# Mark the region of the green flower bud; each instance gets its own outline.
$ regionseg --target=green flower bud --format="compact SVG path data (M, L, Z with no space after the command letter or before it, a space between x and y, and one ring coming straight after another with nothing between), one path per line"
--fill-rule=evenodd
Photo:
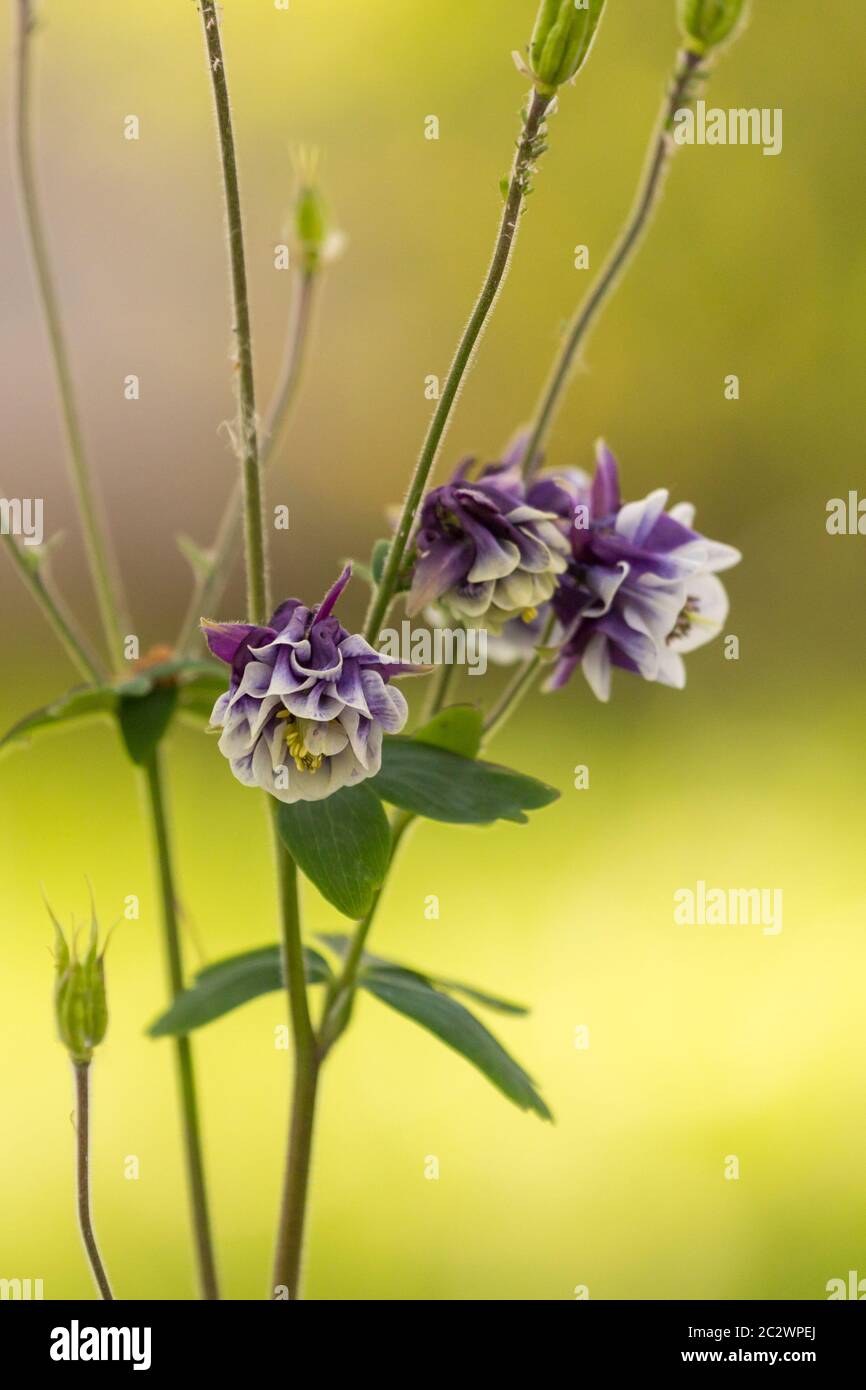
M326 205L315 177L317 160L315 153L301 151L296 158L297 184L292 210L291 243L296 261L307 274L314 273L335 258L343 247L342 234L332 229Z
M98 950L98 926L94 913L86 952L82 959L77 956L77 934L73 932L70 945L49 906L55 930L55 977L54 1008L59 1037L75 1064L84 1065L90 1062L94 1048L102 1042L106 1034L108 1018L104 972L104 950Z
M594 40L606 0L541 0L540 6L530 46L530 65L535 85L542 93L553 94L559 86L573 79L585 61Z
M677 0L678 20L690 48L700 54L716 47L731 37L743 18L746 8L746 0Z

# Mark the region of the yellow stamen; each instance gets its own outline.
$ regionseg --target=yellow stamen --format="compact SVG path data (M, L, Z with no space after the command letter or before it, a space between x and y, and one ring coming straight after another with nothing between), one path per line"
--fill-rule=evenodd
M538 609L534 607L529 607L523 611L521 618L524 623L528 624L534 621L538 615Z
M285 732L285 742L298 772L314 772L318 770L323 760L323 755L311 753L305 746L302 734L293 715L285 710L278 713L276 718L288 721Z

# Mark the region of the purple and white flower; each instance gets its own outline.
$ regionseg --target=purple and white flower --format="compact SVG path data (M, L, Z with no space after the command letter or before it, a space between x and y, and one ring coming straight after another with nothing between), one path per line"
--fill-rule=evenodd
M727 595L716 574L737 564L742 556L733 547L710 540L693 529L694 507L684 503L667 510L669 491L658 488L641 501L621 503L617 462L603 443L598 446L597 467L593 480L578 472L538 480L529 491L528 502L570 515L571 561L552 600L560 652L548 689L564 686L578 664L599 700L609 699L614 666L675 688L682 688L687 680L683 656L720 634L728 612Z
M215 702L210 725L222 730L218 746L243 785L261 787L282 802L315 801L376 775L380 769L383 733L399 733L409 711L403 694L389 683L394 676L422 673L426 668L395 662L379 654L359 635L348 633L332 611L352 572L348 566L320 604L310 610L295 598L280 605L267 625L203 622L203 632L212 653L231 667L230 688Z
M550 600L560 575L567 569L569 550L567 539L554 514L528 503L520 469L515 460L485 467L475 480L468 477L470 460L459 468L450 482L431 491L424 500L416 544L417 556L407 605L410 617L436 602L468 626L485 625L495 632L516 616L531 622L541 606Z

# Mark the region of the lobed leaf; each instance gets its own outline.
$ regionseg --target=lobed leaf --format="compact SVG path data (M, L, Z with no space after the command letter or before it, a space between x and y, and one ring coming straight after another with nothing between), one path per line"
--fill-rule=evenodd
M206 967L196 975L194 984L177 996L168 1010L155 1021L148 1030L151 1037L184 1034L215 1020L258 996L283 989L281 958L278 946L265 946L215 963ZM305 972L308 984L328 983L332 977L332 972L325 958L313 948L304 947Z
M381 771L372 781L371 786L383 799L403 809L431 819L458 824L488 824L499 819L522 823L527 821L526 811L541 808L556 800L560 792L540 781L495 764L472 759L420 740L401 736L384 739Z

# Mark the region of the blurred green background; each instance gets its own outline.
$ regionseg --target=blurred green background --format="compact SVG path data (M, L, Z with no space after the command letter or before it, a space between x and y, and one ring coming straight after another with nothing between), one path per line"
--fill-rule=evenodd
M784 153L696 146L677 153L663 206L639 259L594 335L553 436L551 462L589 466L593 439L603 432L619 457L629 497L661 485L697 503L701 528L742 548L745 562L727 577L741 660L725 662L721 642L692 656L684 694L619 677L610 707L598 706L580 678L561 695L529 703L493 753L564 788L561 801L527 825L477 832L424 825L409 839L374 935L375 950L527 1001L532 1017L491 1025L539 1081L557 1117L553 1128L521 1114L430 1036L368 998L324 1075L307 1264L309 1297L344 1299L568 1299L584 1284L593 1298L823 1298L827 1279L866 1270L863 1003L863 545L825 534L825 503L862 483L865 258L863 181L853 175L866 98L861 69L866 17L857 5L757 0L749 32L719 63L706 97L717 105L784 108ZM429 415L424 376L443 373L486 266L524 88L508 54L529 40L533 0L440 0L434 5L352 0L224 0L223 31L241 161L260 397L275 379L290 281L272 268L290 197L292 146L320 145L324 185L350 245L325 288L299 414L274 468L270 499L290 504L293 528L273 543L277 591L317 600L345 555L367 556L385 504L401 497ZM37 46L40 179L83 414L143 646L172 638L189 588L175 533L209 540L234 473L223 422L232 412L221 194L199 17L191 0L90 0L86 6L44 0ZM91 1296L73 1215L71 1091L66 1058L52 1036L50 936L39 883L63 916L86 913L86 874L107 923L138 893L142 919L117 931L108 960L112 1029L93 1070L96 1226L120 1297L194 1296L171 1053L141 1033L165 1000L157 907L138 789L112 730L97 726L41 741L1 763L0 1276L44 1278L46 1298ZM579 85L564 92L505 292L462 400L443 463L475 450L491 457L531 409L564 320L591 280L573 267L573 246L587 242L596 269L628 206L675 50L674 0L613 1ZM273 995L206 1029L196 1040L218 1250L228 1297L257 1298L267 1290L287 1110L288 1056L273 1045L285 1006ZM240 788L207 738L181 728L169 739L171 793L183 907L208 959L275 939L274 900L262 800ZM5 139L0 176L3 485L8 496L44 496L47 528L68 533L55 567L78 610L94 615L66 478L49 360L24 248ZM75 675L5 562L0 572L3 726L73 683ZM783 888L785 929L674 927L671 895L701 878L714 886ZM12 4L0 17L4 113L9 108ZM340 925L308 892L307 932ZM123 377L141 375L141 401L123 401ZM723 400L723 378L740 375L740 402ZM575 765L590 766L590 790L572 789ZM440 895L441 920L425 921L424 898ZM140 116L140 141L122 138L129 113ZM423 139L426 115L440 117L439 142ZM345 609L353 621L364 604L359 582ZM728 1154L740 1158L740 1181L724 1181ZM139 1156L141 1179L124 1179L126 1156ZM440 1180L425 1180L425 1156L439 1157ZM243 609L238 573L226 616ZM589 1027L589 1050L574 1047L577 1026Z

